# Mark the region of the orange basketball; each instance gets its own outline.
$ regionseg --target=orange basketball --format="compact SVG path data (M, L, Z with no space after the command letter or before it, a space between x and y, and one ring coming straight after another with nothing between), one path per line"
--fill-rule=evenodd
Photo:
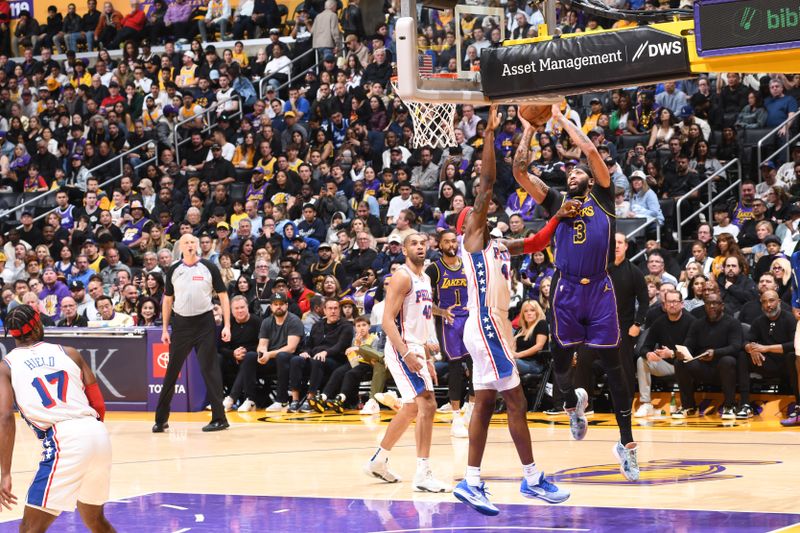
M519 114L531 123L533 127L544 126L551 117L551 105L522 105L519 109Z

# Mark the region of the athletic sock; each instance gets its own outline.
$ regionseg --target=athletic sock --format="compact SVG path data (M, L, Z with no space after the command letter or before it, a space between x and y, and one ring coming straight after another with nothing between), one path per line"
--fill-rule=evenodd
M417 457L417 473L425 473L430 470L429 462L429 458L423 457Z
M379 446L372 458L371 461L374 462L384 461L388 461L389 455L389 450L384 449Z
M465 475L465 479L470 486L479 486L481 482L480 475L480 467L467 466Z
M620 442L624 445L634 441L632 433L631 416L631 409L626 409L628 410L617 412L616 417L620 432Z
M525 479L529 485L534 485L538 484L541 473L536 467L535 462L527 465L523 465L523 474Z

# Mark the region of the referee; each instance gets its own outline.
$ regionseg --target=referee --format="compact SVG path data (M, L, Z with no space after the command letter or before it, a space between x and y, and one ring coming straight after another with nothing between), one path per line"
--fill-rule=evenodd
M229 298L218 268L210 262L198 256L199 240L191 234L184 234L177 243L184 259L169 267L165 277L165 291L162 304L163 327L162 342L169 343L169 360L156 411L155 424L151 430L155 433L161 433L167 428L171 402L179 373L191 350L195 347L212 409L212 421L201 429L205 432L220 431L229 427L223 407L223 386L221 372L217 359L215 325L212 300L215 291L221 303L224 322L221 337L223 342L230 341L230 313ZM170 342L169 323L172 316L172 330L176 342Z

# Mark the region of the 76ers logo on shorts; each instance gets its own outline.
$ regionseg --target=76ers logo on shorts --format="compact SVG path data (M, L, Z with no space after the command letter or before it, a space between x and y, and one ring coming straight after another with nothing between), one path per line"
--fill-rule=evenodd
M169 360L169 344L155 343L153 347L152 355L153 359L153 378L164 378L165 376Z

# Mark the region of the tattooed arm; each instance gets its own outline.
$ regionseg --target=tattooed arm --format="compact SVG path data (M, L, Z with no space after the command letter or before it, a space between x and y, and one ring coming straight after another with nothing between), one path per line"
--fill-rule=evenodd
M530 144L532 136L535 130L531 124L523 117L521 113L518 113L518 118L523 125L524 130L513 161L513 174L516 181L538 204L542 205L545 201L549 188L539 177L531 174L528 171Z
M596 183L603 188L609 188L611 185L611 179L610 174L606 165L592 141L573 123L562 114L559 104L554 104L552 108L552 114L553 118L561 127L567 131L574 144L578 146L587 159Z
M487 225L487 216L489 204L493 194L493 189L496 179L496 170L494 138L495 130L500 124L500 115L496 105L491 105L484 135L482 158L482 172L480 178L478 191L473 206L464 234L463 241L464 248L469 252L477 252L485 248L484 232Z

